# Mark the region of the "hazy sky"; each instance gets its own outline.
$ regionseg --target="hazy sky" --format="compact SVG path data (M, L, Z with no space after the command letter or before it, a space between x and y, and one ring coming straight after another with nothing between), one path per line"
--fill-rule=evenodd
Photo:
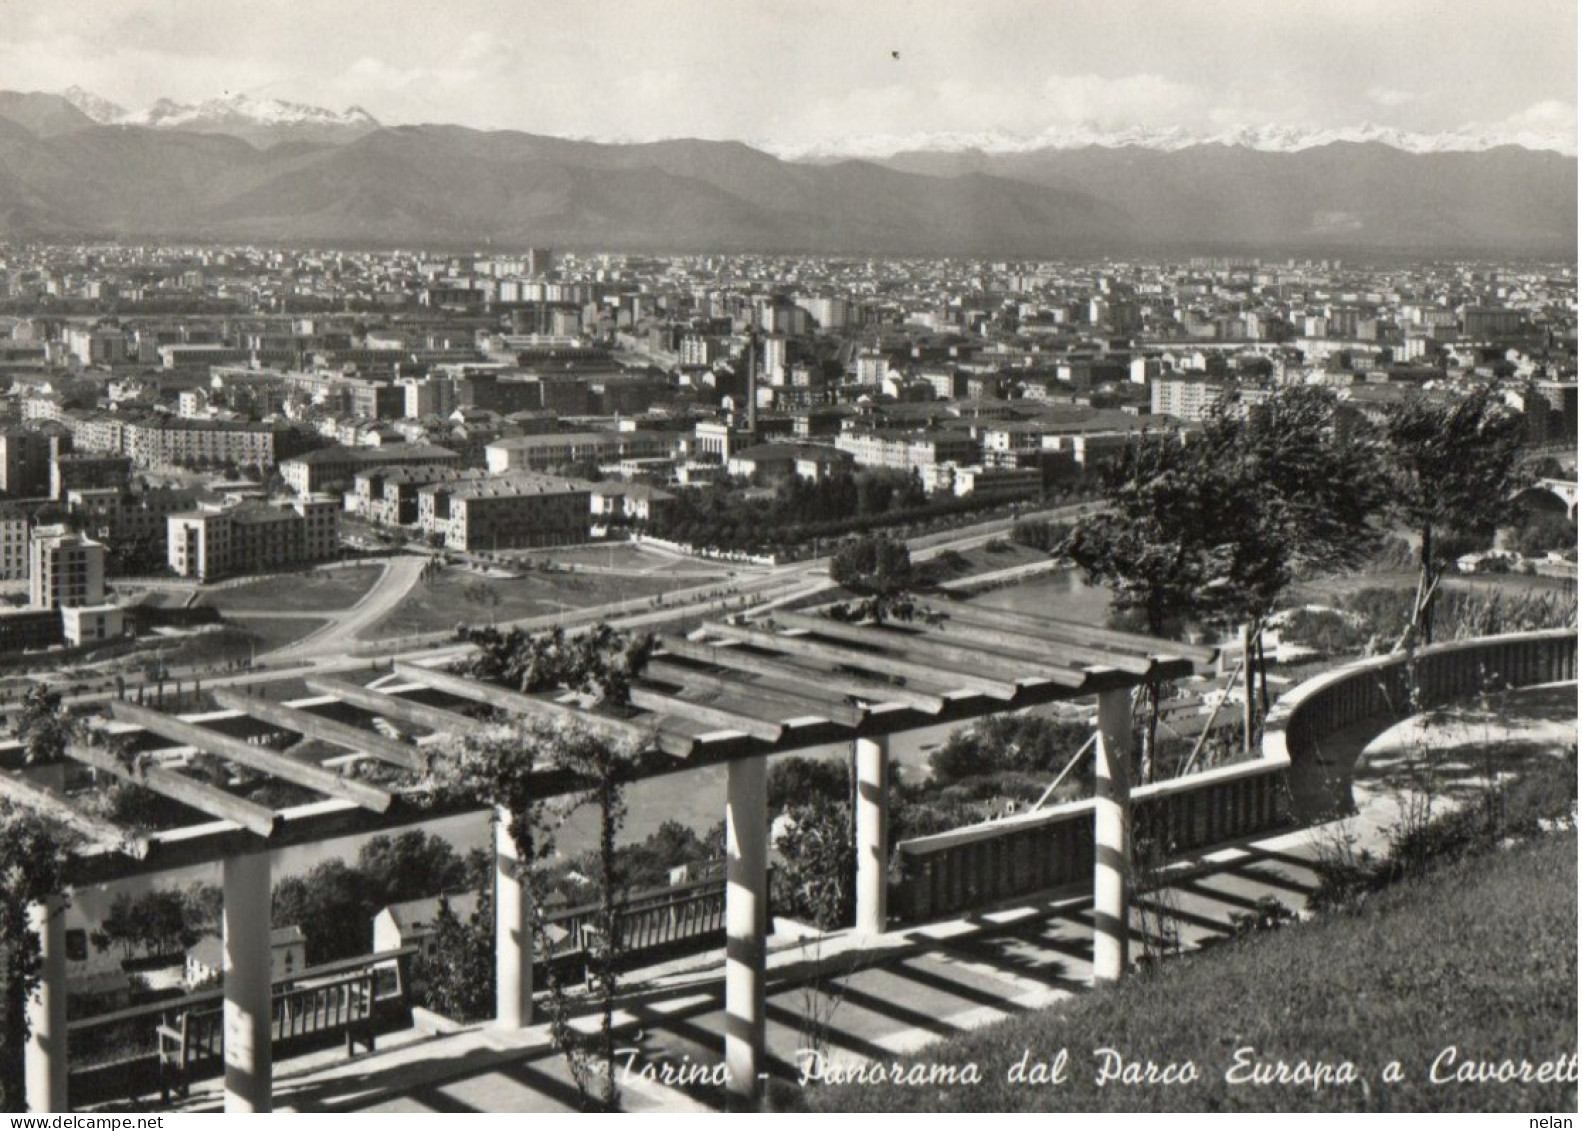
M797 147L875 136L990 130L1024 135L1087 122L1105 128L1137 125L1207 131L1234 124L1330 127L1370 122L1429 132L1466 126L1576 133L1576 0L730 0L0 0L0 88L59 90L75 83L137 110L162 96L190 102L237 90L340 108L356 103L387 123L434 121L602 138L713 137Z

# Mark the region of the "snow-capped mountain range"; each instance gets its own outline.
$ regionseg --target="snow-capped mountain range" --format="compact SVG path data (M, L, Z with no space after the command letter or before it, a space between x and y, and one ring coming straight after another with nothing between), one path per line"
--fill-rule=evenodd
M380 128L380 123L362 108L354 106L340 112L305 104L238 93L189 105L162 98L143 111L134 112L75 86L62 93L62 97L95 122L105 125L128 125L199 132L231 134L253 142L271 143L293 137L302 140L346 140Z
M1277 125L1237 125L1215 133L1197 133L1177 127L1104 129L1094 125L1056 127L1033 135L1017 135L996 131L882 135L801 146L762 142L758 146L786 160L815 161L857 158L882 159L905 153L945 153L974 151L987 154L1010 154L1095 147L1111 149L1131 147L1171 152L1202 145L1221 145L1275 153L1291 153L1342 142L1383 144L1410 153L1480 152L1506 145L1576 155L1576 136L1536 132L1498 133L1473 126L1439 133L1418 133L1366 122L1353 128L1311 129Z
M788 161L819 162L846 159L883 159L906 153L951 153L1018 154L1045 150L1138 148L1171 152L1202 145L1221 145L1274 153L1292 153L1342 142L1383 144L1413 154L1479 152L1508 145L1575 156L1578 142L1574 133L1498 131L1472 125L1441 133L1421 133L1365 122L1355 127L1314 129L1277 125L1237 125L1210 134L1178 128L1105 128L1095 124L1056 127L1028 136L995 131L880 135L803 145L764 139L750 145ZM188 105L161 98L144 111L131 111L75 85L60 95L94 122L227 134L266 144L289 138L327 141L349 140L380 128L380 122L356 105L340 112L306 104L239 93ZM611 137L578 139L618 144L655 140Z

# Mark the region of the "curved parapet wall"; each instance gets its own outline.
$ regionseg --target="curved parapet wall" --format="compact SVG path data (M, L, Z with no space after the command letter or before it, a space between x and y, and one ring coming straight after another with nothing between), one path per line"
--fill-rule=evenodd
M1413 664L1404 652L1353 663L1308 680L1281 697L1264 723L1263 757L1289 763L1292 815L1304 823L1352 812L1351 778L1356 754L1368 739L1407 717L1448 702L1471 699L1480 694L1576 680L1577 634L1575 629L1557 629L1454 641L1418 650Z

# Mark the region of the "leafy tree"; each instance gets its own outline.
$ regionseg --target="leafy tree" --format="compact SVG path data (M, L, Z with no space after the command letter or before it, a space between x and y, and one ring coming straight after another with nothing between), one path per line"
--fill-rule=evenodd
M375 911L390 904L462 889L469 880L466 865L446 840L419 829L406 831L394 837L376 836L365 843L359 851L357 865L366 885L366 901Z
M1393 518L1412 529L1418 540L1418 576L1412 616L1398 646L1433 643L1435 601L1442 577L1469 540L1485 546L1510 508L1509 499L1524 483L1518 462L1523 430L1522 417L1503 403L1496 387L1487 384L1446 405L1422 396L1410 397L1389 414L1382 431L1390 478L1390 510Z
M908 591L919 581L906 543L879 534L851 540L841 545L830 560L829 575L837 584L864 598L850 614L850 619L873 619L879 622L889 619L911 620L916 610Z
M30 905L62 890L67 836L51 822L0 801L0 1002L0 1109L12 1112L27 1111L25 1093L25 1050L30 1032L26 1004L38 986L43 973L39 939L29 920Z
M1225 509L1216 516L1214 539L1232 548L1227 574L1210 594L1205 613L1225 626L1247 624L1249 640L1260 642L1256 656L1248 658L1248 678L1256 670L1264 680L1263 699L1268 698L1261 644L1263 626L1294 579L1304 574L1356 568L1374 552L1379 540L1373 520L1384 504L1376 451L1365 431L1336 425L1336 398L1331 391L1313 386L1284 389L1243 416L1231 403L1221 403L1192 450L1205 478L1220 478Z
M466 639L478 648L476 656L467 663L470 675L526 691L564 688L592 695L612 705L625 705L632 681L646 664L655 644L652 635L626 635L601 622L590 630L570 638L560 629L531 635L517 628L503 634L491 628L467 630Z
M24 746L26 764L32 766L53 765L65 760L67 746L76 733L77 724L59 692L39 684L32 684L24 694L15 729Z
M379 909L372 905L364 875L343 860L333 859L319 864L304 876L288 877L275 885L272 898L272 921L277 926L297 925L303 929L307 963L316 965L369 953L372 943L372 916Z
M851 805L814 794L809 801L788 810L789 821L776 846L783 865L775 871L775 904L789 916L805 920L826 931L852 925L855 912L855 875L857 862Z
M413 982L421 987L426 1004L445 1016L467 1021L489 1016L493 1010L495 968L492 887L484 885L473 913L464 921L458 917L446 898L442 896L435 921L434 953L430 956L420 956L413 964Z
M793 757L774 762L769 769L767 780L768 807L771 813L785 811L814 797L821 797L836 803L850 800L852 786L848 765L845 761L828 758Z
M1561 512L1546 510L1534 510L1528 514L1516 533L1515 548L1525 557L1540 557L1551 551L1574 551L1577 545L1577 526Z
M1114 611L1123 616L1135 616L1148 634L1164 638L1179 632L1187 622L1207 620L1215 610L1215 589L1227 583L1235 548L1221 537L1235 492L1232 481L1173 434L1145 433L1106 474L1106 510L1082 518L1059 549L1083 570L1089 582L1109 587ZM1155 680L1143 687L1147 706L1139 759L1139 777L1146 782L1152 777L1161 690Z

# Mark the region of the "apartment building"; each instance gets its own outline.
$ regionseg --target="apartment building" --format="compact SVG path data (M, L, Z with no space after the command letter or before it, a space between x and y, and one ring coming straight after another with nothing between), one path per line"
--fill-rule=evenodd
M57 609L69 606L95 606L104 604L105 546L63 526L53 525L36 527L30 537L28 571L30 605L37 609Z
M447 548L462 551L488 551L545 547L579 543L588 540L591 511L590 484L544 476L517 476L502 479L484 479L451 484L431 484L420 491L420 524L425 533L441 535Z
M218 510L201 510L168 517L168 563L177 574L206 581L224 576L295 567L335 559L339 548L339 503L331 497L312 496L281 503L248 502Z
M907 472L923 470L943 463L976 464L981 456L981 446L978 440L967 434L933 433L907 433L853 430L836 437L835 445L838 450L850 454L858 466Z

